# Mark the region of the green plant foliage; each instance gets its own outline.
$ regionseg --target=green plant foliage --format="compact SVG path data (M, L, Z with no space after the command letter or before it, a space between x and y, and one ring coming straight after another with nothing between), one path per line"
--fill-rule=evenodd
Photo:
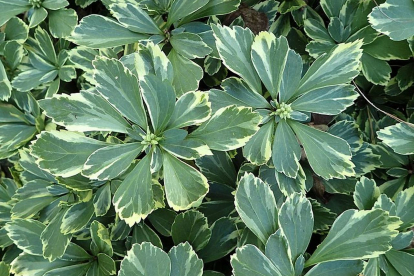
M0 276L135 276L355 276L412 275L414 260L414 111L414 2L410 0L121 0L0 0Z

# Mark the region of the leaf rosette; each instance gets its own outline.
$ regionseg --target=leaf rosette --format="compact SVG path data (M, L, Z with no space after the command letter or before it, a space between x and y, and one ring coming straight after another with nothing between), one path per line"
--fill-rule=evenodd
M262 115L261 129L249 140L243 150L245 157L251 162L258 165L266 164L271 160L275 168L278 181L286 181L290 178L304 180L305 176L300 163L303 148L310 165L316 174L326 179L347 177L355 174L349 145L345 140L304 124L310 122L310 113L329 115L337 115L351 105L357 97L353 86L348 84L358 73L362 42L358 41L336 46L328 53L321 56L304 73L301 57L290 49L285 37L276 38L272 33L263 32L255 37L250 30L237 27L232 28L213 25L218 50L225 65L242 78L231 77L223 81L222 90L212 89L210 94L213 110L228 105L249 106ZM266 90L262 91L262 82Z
M261 118L259 114L246 107L228 106L212 114L207 92L196 91L188 92L176 99L176 92L172 84L174 77L172 65L158 47L150 43L137 52L124 57L121 61L104 57L97 57L93 62L95 88L70 95L56 95L52 98L39 101L41 106L57 125L63 126L71 131L94 132L110 132L114 134L104 142L75 133L43 132L32 146L32 152L38 159L39 166L57 176L70 177L80 173L88 178L103 181L121 178L122 182L116 191L113 200L116 212L130 225L141 221L156 208L154 197L152 174L160 175L163 179L167 203L175 210L184 210L199 205L208 191L207 178L192 166L190 161L202 156L212 154L210 150L230 150L242 147L256 131ZM54 145L47 150L43 147L44 143ZM65 164L69 157L71 161L69 168Z

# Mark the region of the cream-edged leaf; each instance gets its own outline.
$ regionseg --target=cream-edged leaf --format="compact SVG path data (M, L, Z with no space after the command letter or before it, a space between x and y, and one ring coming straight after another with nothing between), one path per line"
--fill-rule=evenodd
M127 224L131 226L146 218L154 209L154 205L152 185L152 178L150 169L151 159L150 155L146 155L135 167L122 182L116 191L113 198L113 202L116 211L119 215Z
M307 261L305 266L309 266L314 264L337 260L354 260L377 257L391 249L391 240L398 234L397 230L401 223L397 217L389 216L388 212L379 209L358 211L350 209L344 212L336 219L327 236Z
M132 276L130 275L139 276L170 276L171 268L171 262L169 256L161 249L155 246L148 242L145 242L140 244L134 244L132 247L127 253L126 257L122 260L119 273L117 274L120 276Z
M178 159L174 156L166 152L163 152L164 184L166 196L169 205L176 211L189 209L194 206L198 206L208 191L209 187L207 180L201 173L192 167Z
M272 161L275 167L278 172L282 173L291 178L296 178L300 167L299 161L301 157L301 153L302 151L295 135L288 123L284 120L281 120L277 126L274 134L274 138L272 148Z
M301 80L295 95L300 95L308 92L317 89L329 86L340 85L348 83L359 74L359 65L362 54L362 41L356 41L351 43L340 44L335 47L328 53L319 57L311 66Z
M267 163L271 156L272 152L272 144L274 132L274 123L272 120L260 127L260 128L252 137L246 144L243 148L243 154L246 158L248 160L254 164L261 165Z
M352 176L355 174L354 169L355 165L351 161L352 153L351 155L350 147L346 141L340 138L314 128L289 120L289 124L297 136L303 147L310 165L315 172L317 174L325 179L340 178L342 179L348 176Z
M129 124L116 109L109 104L101 95L85 91L81 91L81 93L76 93L69 95L64 94L56 95L52 98L40 100L39 103L40 107L44 110L47 116L52 118L54 123L63 126L72 131L113 131L122 133L126 133L130 126Z
M122 25L110 18L95 14L83 17L78 26L76 26L69 39L76 44L93 48L101 48L114 47L136 42L148 38L149 35L132 32Z
M251 60L251 49L254 38L254 34L248 29L244 29L238 26L231 28L225 26L213 25L212 26L216 40L217 49L225 65L232 71L241 76L246 83L256 92L261 93L261 82L257 73Z
M202 123L208 119L211 115L211 104L209 101L209 95L204 92L199 91L195 92L190 92L186 93L179 97L175 105L174 111L170 118L167 128L180 128L192 125L198 125Z
M395 152L404 155L409 155L414 153L414 128L404 123L398 123L398 124L387 127L377 132L378 138L382 140L385 144L392 148Z
M251 108L231 106L220 109L208 120L200 125L197 129L190 134L189 137L199 139L206 143L211 149L215 150L226 151L235 149L244 146L250 138L255 134L258 129L258 124L260 123L261 117L258 113L253 112Z
M370 14L368 15L368 19L372 27L378 31L387 35L392 39L396 41L400 41L409 38L414 35L414 2L411 0L387 0L386 2L374 8Z
M41 168L57 176L68 177L73 176L81 172L83 165L87 159L92 153L101 148L107 146L107 143L92 139L76 132L60 131L49 131L41 133L31 147L31 153L37 158L36 162L39 166Z
M143 105L137 77L119 61L115 59L111 59L104 57L98 57L93 61L94 71L94 79L97 84L96 89L101 95L125 117L145 129L147 126L146 114Z
M92 179L105 180L110 180L116 177L128 169L132 162L143 149L144 146L140 143L126 143L128 144L110 145L100 149L91 154L85 163L83 167L82 174L87 177Z
M273 193L268 184L251 174L245 174L241 179L235 195L235 203L236 209L245 224L264 244L267 240L278 228L278 223L277 219L278 215L276 202Z

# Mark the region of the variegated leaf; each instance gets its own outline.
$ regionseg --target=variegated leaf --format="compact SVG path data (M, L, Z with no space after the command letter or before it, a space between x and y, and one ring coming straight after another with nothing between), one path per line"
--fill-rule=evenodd
M264 183L261 179L257 178L252 174L245 174L241 179L235 195L235 203L236 209L243 221L250 230L265 244L270 235L272 235L278 228L277 216L278 218L276 202L273 194L268 184Z
M146 218L154 209L154 205L152 185L152 178L150 168L151 160L150 155L146 155L135 167L122 182L116 191L113 198L113 202L116 211L123 220L130 226L140 222L141 220Z
M389 216L388 212L379 209L358 211L350 209L344 212L336 219L329 232L328 235L306 262L306 266L310 266L315 264L337 260L354 260L377 257L391 249L390 241L398 234L397 230L402 223L397 217Z

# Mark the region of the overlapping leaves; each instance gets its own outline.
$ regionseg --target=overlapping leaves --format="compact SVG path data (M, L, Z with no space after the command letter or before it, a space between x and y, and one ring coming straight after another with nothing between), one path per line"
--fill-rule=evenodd
M131 225L140 221L155 209L152 186L152 173L162 170L166 197L169 204L174 210L184 210L200 204L208 189L207 179L198 171L179 159L193 160L202 156L211 154L211 150L232 150L244 145L257 129L260 116L247 108L231 106L219 110L212 116L207 94L203 92L189 92L176 99L176 94L170 79L165 79L150 72L141 74L138 67L130 67L128 61L126 67L121 61L105 58L99 58L94 61L96 89L66 96L59 96L39 102L47 115L53 119L55 123L65 126L69 129L82 129L82 131L109 131L123 133L129 137L127 141L120 141L116 144L100 141L77 134L57 132L46 132L41 134L32 148L32 152L38 159L39 166L59 176L68 177L80 173L92 179L103 180L115 179L127 170L136 158L141 155L140 161L133 165L132 171L125 175L113 198L114 205L121 218ZM148 61L148 67L158 68L160 60L168 63L166 55L160 55ZM150 49L157 46L149 45L147 49L137 53L132 58L144 58L147 51L158 52ZM200 126L190 133L185 129L193 125ZM66 167L67 158L71 158L71 167ZM55 145L44 151L44 144ZM163 74L167 72L156 70L155 74ZM62 153L62 148L68 149Z
M300 123L309 121L309 112L331 115L337 115L356 99L356 95L352 87L347 84L350 80L358 74L358 66L361 55L360 42L339 45L330 52L316 60L301 79L302 61L299 55L289 48L287 41L284 37L276 38L273 34L264 32L254 37L250 30L237 27L231 29L227 27L212 26L217 40L217 47L225 65L243 79L231 78L222 83L223 91L217 90L210 91L213 109L232 104L252 107L263 115L262 127L247 144L244 149L244 154L248 160L256 164L266 164L270 159L278 173L282 173L291 178L296 178L300 169L301 149L302 145L311 166L316 173L326 179L334 178L343 178L354 174L353 165L350 159L351 155L348 144L344 140ZM262 91L261 83L262 81L267 91ZM266 92L271 95L267 98L262 95Z

